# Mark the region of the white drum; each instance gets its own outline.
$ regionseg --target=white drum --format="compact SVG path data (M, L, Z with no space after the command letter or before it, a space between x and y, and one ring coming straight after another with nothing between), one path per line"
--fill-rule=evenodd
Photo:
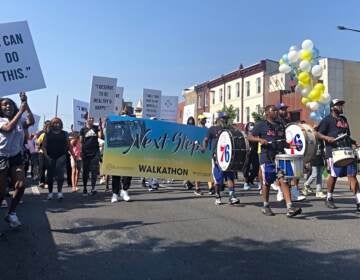
M349 147L345 147L343 148L333 148L332 151L332 155L335 168L336 167L343 167L348 165L354 162L355 160L355 154L353 149Z
M289 155L299 155L303 156L303 161L306 163L310 161L316 155L317 143L315 131L312 127L307 124L293 123L287 126L285 131L286 135L286 140L288 144L296 146L296 148L286 148L285 153Z
M354 149L355 157L356 157L358 162L360 161L360 148L356 148Z
M286 179L297 178L299 179L303 177L303 162L304 164L303 157L300 155L299 155L278 154L275 158L276 166L277 171L282 171L284 174L284 178Z

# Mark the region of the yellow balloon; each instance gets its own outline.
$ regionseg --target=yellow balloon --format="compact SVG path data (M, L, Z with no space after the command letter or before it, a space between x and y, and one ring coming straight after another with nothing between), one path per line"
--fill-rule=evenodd
M281 65L285 63L285 61L281 58L279 61L279 65Z
M301 101L303 105L305 105L309 102L310 102L309 98L305 97L302 97Z
M309 94L308 97L310 99L313 101L319 101L321 97L322 93L320 90L314 88Z
M311 61L312 57L312 52L310 50L304 49L302 51L301 49L300 56L301 60L304 60Z
M299 81L305 84L309 84L310 82L310 78L311 78L309 73L308 72L304 72L304 71L300 73L299 72L298 79Z
M319 90L322 94L325 90L325 88L324 84L320 83L317 83L314 87L314 89Z

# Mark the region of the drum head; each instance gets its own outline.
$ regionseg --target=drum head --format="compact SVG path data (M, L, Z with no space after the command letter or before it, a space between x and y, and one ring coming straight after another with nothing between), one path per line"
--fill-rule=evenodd
M287 127L285 131L286 135L286 141L291 145L296 145L296 148L293 148L285 149L286 154L299 155L304 155L304 154L306 150L306 137L302 127L296 124L292 124Z
M224 171L228 170L229 167L231 163L231 159L233 150L233 145L231 133L225 130L220 133L216 149L216 156L217 162L221 170Z

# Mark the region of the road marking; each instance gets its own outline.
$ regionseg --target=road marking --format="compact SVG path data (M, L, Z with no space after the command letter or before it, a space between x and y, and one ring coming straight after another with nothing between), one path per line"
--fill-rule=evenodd
M31 189L33 194L36 195L40 195L40 192L37 186L32 186Z

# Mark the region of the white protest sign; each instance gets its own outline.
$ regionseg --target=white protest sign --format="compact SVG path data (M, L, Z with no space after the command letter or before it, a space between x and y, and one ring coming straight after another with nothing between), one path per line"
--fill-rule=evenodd
M191 105L186 105L184 106L183 117L183 124L186 124L189 117L195 117L195 104L189 104Z
M116 87L116 90L114 102L114 114L116 115L120 115L122 111L123 107L123 96L124 88L122 87Z
M78 132L82 129L81 128L85 126L86 119L86 115L88 111L89 105L89 103L84 101L76 100L78 99L73 99L73 130Z
M205 113L201 113L206 117L206 122L205 126L208 128L211 128L209 127L213 126L213 114L212 114L208 112L203 112Z
M149 118L153 117L160 118L161 106L161 90L145 89L143 91L143 110L142 117L145 118Z
M24 91L29 91L46 87L38 59L34 46L28 25L26 21L18 22L0 24L0 96L8 95L18 93Z
M100 118L105 118L109 115L114 114L114 102L116 90L117 79L115 78L101 77L97 76L93 76L91 93L90 106L89 112L90 116L94 118L96 123Z
M36 133L39 129L40 119L41 119L40 115L34 114L33 113L34 120L34 124L32 126L28 127L28 130L29 134Z
M176 96L162 96L161 99L161 111L160 118L164 120L174 121L175 122L177 121L178 101L178 97Z

